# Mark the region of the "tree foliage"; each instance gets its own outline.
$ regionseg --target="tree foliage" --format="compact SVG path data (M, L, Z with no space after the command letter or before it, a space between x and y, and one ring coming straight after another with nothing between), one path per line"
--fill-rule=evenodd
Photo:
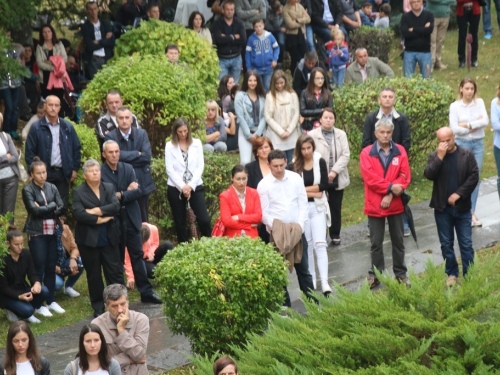
M354 30L349 37L349 52L353 57L357 48L366 48L369 56L378 58L385 63L389 63L389 56L394 39L394 32L390 29L385 29L366 26L361 26L363 27Z
M6 29L15 30L19 30L25 23L33 20L37 12L37 8L40 4L42 0L0 0L0 26Z
M272 245L265 245L261 240L244 237L237 238L213 237L182 244L168 253L157 267L155 273L158 282L168 325L173 333L187 335L195 353L211 355L217 351L230 351L232 346L242 346L251 333L260 334L266 329L271 313L279 310L284 298L283 286L287 284L287 267L281 255L275 251Z

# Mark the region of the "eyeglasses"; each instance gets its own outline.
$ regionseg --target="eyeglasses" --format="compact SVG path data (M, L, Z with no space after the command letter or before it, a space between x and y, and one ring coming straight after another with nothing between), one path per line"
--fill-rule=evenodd
M325 78L321 76L317 77L315 77L314 80L324 80Z

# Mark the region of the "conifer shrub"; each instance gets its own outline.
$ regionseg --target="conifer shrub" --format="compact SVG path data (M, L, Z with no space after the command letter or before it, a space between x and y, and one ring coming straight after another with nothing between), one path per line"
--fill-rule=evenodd
M378 58L385 63L389 63L389 54L390 54L394 39L394 33L390 28L385 29L367 26L363 26L356 29L349 34L349 51L351 56L354 57L356 49L361 48L366 48L369 56Z
M435 267L429 260L426 273L422 278L411 274L412 288L408 289L389 276L382 274L380 278L386 287L379 292L372 293L366 283L355 293L337 286L335 299L320 298L320 306L305 301L308 314L304 315L292 311L288 320L275 314L268 330L263 335L251 334L245 348L232 347L241 373L254 375L273 374L400 374L478 374L497 373L500 366L498 347L500 343L500 279L495 259L469 269L467 280L461 280L456 287L446 289L444 267ZM194 362L200 375L210 374L210 365L215 357L195 357Z
M278 311L284 299L283 286L287 284L287 267L281 255L274 250L273 246L264 244L261 240L244 237L237 238L213 237L181 244L167 254L156 269L155 274L160 287L159 292L163 301L167 324L174 334L185 334L189 338L194 353L211 355L218 351L228 352L245 344L248 336L253 333L259 335L266 329L272 312Z
M428 154L437 147L435 131L443 126L448 126L449 105L454 101L454 92L449 85L430 79L396 77L398 78L369 80L361 85L357 84L345 85L340 89L333 91L333 102L337 117L336 126L346 131L352 158L358 158L361 151L363 127L366 116L371 112L380 109L378 100L380 92L384 87L392 87L396 93L396 100L395 109L407 115L410 124L412 143L409 155L410 161L426 158Z
M12 213L8 213L5 215L0 215L0 275L3 275L3 270L5 266L4 257L8 255L9 251L7 245L7 232L10 224L10 220L14 218Z

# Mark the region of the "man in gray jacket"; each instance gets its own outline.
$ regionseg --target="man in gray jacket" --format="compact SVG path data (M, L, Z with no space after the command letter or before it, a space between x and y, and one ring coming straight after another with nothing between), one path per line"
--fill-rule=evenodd
M355 53L356 62L354 62L346 69L345 80L346 84L351 82L362 83L367 79L374 79L386 77L394 78L394 72L389 66L375 57L369 57L366 48L358 48Z

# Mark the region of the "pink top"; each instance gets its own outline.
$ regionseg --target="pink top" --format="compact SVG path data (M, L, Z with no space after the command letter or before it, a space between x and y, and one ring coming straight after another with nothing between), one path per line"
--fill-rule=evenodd
M149 227L151 234L149 240L144 243L143 244L144 259L147 259L149 257L154 257L155 252L159 245L159 234L158 229L155 225L147 223L142 223L142 225L146 225ZM135 281L135 280L131 264L130 255L129 257L128 249L125 249L125 259L124 263L125 271L127 276L127 280Z

